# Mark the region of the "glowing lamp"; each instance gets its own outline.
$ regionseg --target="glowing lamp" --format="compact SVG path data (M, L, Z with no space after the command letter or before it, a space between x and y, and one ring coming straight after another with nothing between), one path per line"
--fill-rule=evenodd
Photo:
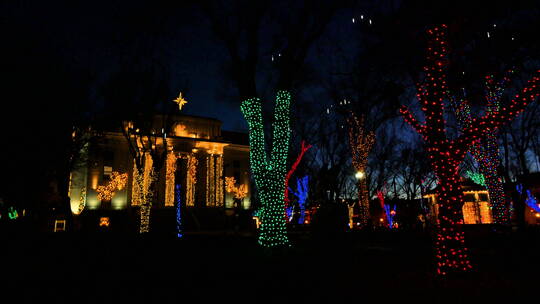
M357 179L361 179L364 178L364 174L365 176L364 172L360 171L357 171L355 175L356 180Z

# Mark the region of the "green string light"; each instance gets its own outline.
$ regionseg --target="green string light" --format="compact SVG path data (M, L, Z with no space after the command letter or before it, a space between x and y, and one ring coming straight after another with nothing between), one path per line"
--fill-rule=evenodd
M262 104L260 98L253 98L242 101L241 110L249 126L250 156L250 163L255 182L261 201L261 225L258 243L264 247L280 247L289 245L284 214L284 193L287 158L290 134L290 122L289 113L291 98L290 92L285 91L277 91L273 128L273 138L271 154L269 160L265 147L264 128L262 114Z
M470 179L475 183L477 184L485 187L486 185L485 178L483 174L470 171L467 171L467 174Z

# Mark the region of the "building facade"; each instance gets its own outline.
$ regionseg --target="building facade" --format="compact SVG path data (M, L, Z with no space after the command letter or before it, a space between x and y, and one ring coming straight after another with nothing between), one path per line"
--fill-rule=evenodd
M161 116L156 116L151 128L145 129L152 134L143 135L133 122L125 122L126 129L93 134L87 145L83 148L81 161L71 173L69 192L72 214L77 215L96 212L101 214L135 210L140 207L144 191L152 191L152 210L158 214L168 210L173 211L178 201L187 209L227 209L248 210L252 208L251 195L252 189L249 172L249 148L248 135L243 133L221 131L221 121L216 119L182 115L167 117L167 127L161 123L165 118ZM136 169L135 152L139 152L139 166L144 168ZM145 188L144 183L153 176L152 187ZM152 145L150 150L158 153L151 153L143 148ZM234 188L226 187L226 181Z

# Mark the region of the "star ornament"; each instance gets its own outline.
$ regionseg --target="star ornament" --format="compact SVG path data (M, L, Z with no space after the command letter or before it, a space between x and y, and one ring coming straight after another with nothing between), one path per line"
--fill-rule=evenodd
M182 97L182 93L180 91L178 98L174 99L173 101L179 105L179 110L182 110L182 107L188 102Z

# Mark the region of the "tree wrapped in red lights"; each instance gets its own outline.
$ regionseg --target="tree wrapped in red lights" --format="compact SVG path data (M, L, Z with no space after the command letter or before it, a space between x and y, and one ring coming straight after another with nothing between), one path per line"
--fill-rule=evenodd
M506 205L505 195L502 180L498 173L498 169L500 165L498 138L498 131L487 132L480 140L473 142L471 149L471 153L476 161L479 165L479 171L483 175L489 195L493 213L494 222L500 224L509 224L510 220L510 212ZM488 114L498 112L500 108L500 102L504 88L510 80L506 75L501 81L497 82L491 74L486 77L486 86L485 90L486 94L486 111ZM469 102L465 97L458 100L450 97L454 111L462 128L471 128L472 117Z
M540 79L537 73L528 83L521 93L514 98L507 107L503 107L497 111L487 113L481 117L471 119L471 123L463 129L461 134L455 139L448 139L445 127L446 123L443 117L444 109L444 100L448 98L446 76L446 71L448 63L447 54L447 43L445 37L446 25L428 30L429 38L427 56L427 63L424 68L425 76L424 82L419 86L417 96L426 120L424 124L420 123L404 105L400 111L404 118L423 138L426 143L431 164L438 181L438 192L439 214L436 244L437 272L442 275L467 271L472 267L470 263L462 229L463 219L462 209L463 199L458 171L460 165L470 147L488 133L496 131L501 125L510 121L520 113L532 101L539 95L538 83Z
M358 222L360 227L364 227L367 225L370 218L369 207L369 194L367 186L367 181L365 175L369 153L371 150L375 141L375 134L372 132L366 132L363 123L363 119L359 119L352 113L348 119L349 133L349 140L352 156L352 164L356 171L356 176L358 180L358 195L359 213Z
M284 197L285 205L285 209L286 211L289 206L289 188L288 184L290 178L297 168L304 155L307 150L313 146L311 145L306 145L305 141L301 141L301 149L300 153L285 177L285 192Z

